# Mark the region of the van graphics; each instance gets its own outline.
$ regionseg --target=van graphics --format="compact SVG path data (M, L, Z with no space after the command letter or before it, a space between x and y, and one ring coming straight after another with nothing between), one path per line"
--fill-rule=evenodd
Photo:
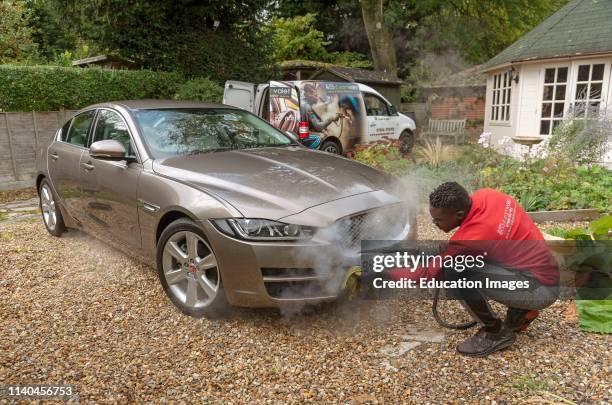
M343 151L351 150L355 145L364 141L365 127L365 121L363 113L363 103L359 87L355 83L335 82L301 81L296 83L299 90L300 100L300 121L308 123L309 137L301 141L313 149L326 140L332 140L340 143Z
M271 81L269 93L270 101L270 114L269 119L271 124L278 129L282 131L289 131L297 134L299 129L299 102L297 90L291 82L287 82Z
M289 87L270 87L270 97L272 97L291 98L292 89Z

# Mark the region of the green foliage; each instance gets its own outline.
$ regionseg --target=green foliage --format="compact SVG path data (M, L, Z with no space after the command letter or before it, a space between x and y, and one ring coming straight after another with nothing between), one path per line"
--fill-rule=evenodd
M398 145L385 142L380 142L372 145L361 145L356 148L353 158L357 161L375 168L397 176L404 174L411 165L409 161L403 158Z
M38 54L36 45L32 39L32 29L27 25L31 14L23 1L9 0L5 1L0 1L0 63L6 63L28 61L36 58Z
M477 2L466 0L451 1L445 0L429 0L418 2L413 13L421 15L414 37L409 41L409 46L428 52L444 53L450 50L458 51L462 59L469 63L482 63L500 52L565 4L568 0L484 0Z
M198 78L187 81L178 88L177 92L174 96L174 99L179 100L192 100L222 103L224 88L215 82L207 78Z
M220 82L230 79L254 81L265 80L270 76L268 42L265 35L260 35L259 28L262 9L269 2L262 0L207 2L160 0L155 2L144 0L134 0L127 6L125 0L99 0L88 2L73 0L48 0L49 8L56 18L65 22L85 43L94 45L97 52L126 58L145 68L166 71L175 71L187 76L201 76Z
M326 62L344 66L363 68L372 68L372 63L362 53L346 51L340 52L330 52L327 47L332 43L327 41L323 32L318 30L314 26L318 16L314 13L306 13L306 15L290 17L274 17L264 30L272 39L273 59L278 62L289 60L301 59Z
M61 108L70 109L78 109L97 102L126 99L159 98L172 98L183 79L181 75L172 73L153 72L146 70L133 71L123 70L112 70L93 68L69 68L49 66L23 66L1 65L0 70L0 111L42 111L57 110Z
M612 240L612 215L605 215L591 222L587 228L577 228L566 230L556 229L548 230L547 233L567 239L588 240Z
M341 52L330 52L330 62L337 65L356 68L369 69L373 68L373 63L363 54L358 52L345 51Z
M454 149L450 146L443 143L440 137L436 137L435 142L430 138L426 138L424 142L415 149L415 153L425 165L433 169L437 169L446 161L452 160L454 153Z
M79 39L77 33L70 30L70 25L66 24L61 15L56 16L50 8L47 0L26 0L26 4L31 12L30 17L27 22L32 31L32 39L38 46L39 53L44 60L51 61L61 61L62 56L65 52L72 53L77 49L82 48L78 44ZM64 65L69 66L72 59L71 59Z
M612 171L598 165L586 166L577 166L569 160L556 156L540 159L532 158L521 161L481 146L467 145L461 148L461 153L452 160L434 158L434 165L428 158L416 163L403 158L384 145L377 145L359 150L354 157L363 163L399 176L409 176L419 182L427 182L458 181L470 190L487 187L497 189L512 196L528 211L594 208L604 213L612 213Z
M306 15L287 18L274 18L271 23L267 28L273 35L273 46L274 52L273 56L276 61L299 59L303 59L321 61L327 60L328 54L326 47L330 42L325 40L323 33L312 26L316 19L316 14L308 13Z

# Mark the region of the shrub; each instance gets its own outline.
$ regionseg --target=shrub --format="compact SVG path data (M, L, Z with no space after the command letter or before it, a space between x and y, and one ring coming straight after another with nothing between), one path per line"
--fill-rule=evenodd
M415 150L415 154L427 165L431 168L439 168L442 163L454 159L454 149L449 145L444 145L440 137L437 137L435 141L434 141L429 138L425 139L422 146L417 147Z
M114 100L151 98L170 99L175 94L178 87L183 81L182 76L174 73L156 72L145 70L114 70L95 68L71 68L51 66L26 66L0 65L0 111L49 111L61 109L78 109L94 103Z
M353 158L357 161L394 175L399 176L406 172L411 164L407 159L404 159L400 151L399 146L396 142L386 140L384 141L378 141L374 143L365 145L357 145L354 151Z
M174 97L177 100L192 100L212 102L221 103L222 101L224 89L217 83L207 78L196 78L188 81L182 84L178 89Z
M611 138L612 130L612 120L606 113L602 112L598 114L590 113L594 115L587 120L574 119L574 117L570 117L562 122L554 131L547 146L548 151L552 154L560 155L579 164L589 164L600 162L606 151L608 142Z

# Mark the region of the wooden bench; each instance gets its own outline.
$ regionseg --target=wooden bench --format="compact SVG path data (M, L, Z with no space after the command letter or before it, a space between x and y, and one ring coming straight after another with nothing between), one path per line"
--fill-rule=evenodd
M448 120L430 119L427 130L424 135L433 137L444 136L453 137L455 144L459 144L459 138L461 138L461 143L465 143L465 132L466 120Z

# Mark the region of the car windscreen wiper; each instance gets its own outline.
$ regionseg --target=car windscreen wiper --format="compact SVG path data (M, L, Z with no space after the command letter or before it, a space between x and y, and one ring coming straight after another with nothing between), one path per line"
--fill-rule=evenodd
M223 148L214 148L203 150L194 150L186 154L189 155L196 155L209 153L221 151L230 150L234 149L236 148L227 147Z

